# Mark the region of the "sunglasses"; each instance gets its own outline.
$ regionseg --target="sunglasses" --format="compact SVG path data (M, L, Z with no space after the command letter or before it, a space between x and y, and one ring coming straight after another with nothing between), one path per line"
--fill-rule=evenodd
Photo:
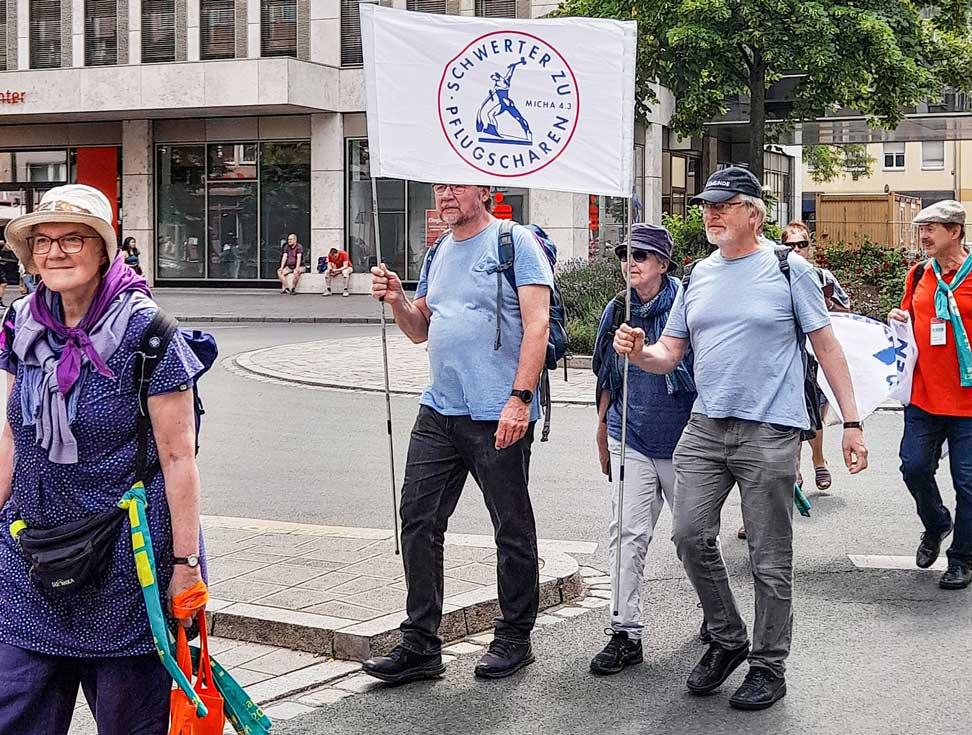
M782 243L785 245L794 249L804 249L809 247L810 243L805 240L800 240L798 241L789 241Z
M637 263L643 263L647 260L649 253L642 250L633 250L631 254L633 261ZM620 261L625 262L627 261L627 253L626 248L617 248L616 254Z

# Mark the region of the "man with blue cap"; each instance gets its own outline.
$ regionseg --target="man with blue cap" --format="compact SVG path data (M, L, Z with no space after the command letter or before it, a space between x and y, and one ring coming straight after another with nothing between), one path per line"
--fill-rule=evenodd
M625 454L626 482L621 516L622 527L618 529L618 487L614 492L614 514L610 530L612 582L617 589L618 610L610 618L610 642L589 664L593 674L613 674L643 661L641 594L647 550L664 503L672 507L674 487L672 454L689 417L696 396L688 355L671 374L652 375L631 364L628 368L628 423ZM628 262L626 243L614 249L630 281L631 325L643 330L651 343L660 338L681 283L668 273L673 242L670 234L664 227L647 224L634 224L631 231L631 258ZM623 358L612 350L613 335L624 320L626 311L624 290L605 307L597 335L592 366L596 374L598 418L596 441L602 473L611 477L611 461L620 462L621 448ZM620 580L617 576L617 548L621 548Z

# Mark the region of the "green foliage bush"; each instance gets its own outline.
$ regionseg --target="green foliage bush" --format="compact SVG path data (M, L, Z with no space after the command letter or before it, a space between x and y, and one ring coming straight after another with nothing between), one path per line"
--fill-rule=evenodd
M612 255L597 257L589 261L582 259L569 260L559 266L557 280L567 311L568 350L572 354L592 354L600 318L607 304L624 286L619 261Z
M883 321L890 309L898 307L902 298L907 272L915 261L907 256L905 252L897 248L865 241L857 249L847 248L843 242L824 248L816 248L816 265L829 268L851 297L851 311Z

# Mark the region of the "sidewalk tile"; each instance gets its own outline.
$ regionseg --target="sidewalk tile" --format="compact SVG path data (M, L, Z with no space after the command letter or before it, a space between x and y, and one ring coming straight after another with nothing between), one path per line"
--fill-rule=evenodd
M254 581L240 577L222 582L218 582L210 588L211 594L220 599L231 600L238 603L255 601L262 597L284 590L287 586Z
M279 649L243 664L242 668L257 672L278 676L295 671L321 661L321 658L313 654L285 649Z
M262 598L259 604L296 610L302 610L334 599L334 594L327 592L320 592L299 587L293 587Z
M240 579L257 581L286 586L293 586L301 584L323 575L324 571L308 567L283 563L278 563L243 575Z
M301 691L318 685L325 684L361 667L356 662L334 661L327 661L277 677L272 678L251 687L248 692L253 701L259 704L278 698L291 693Z
M273 721L285 721L293 719L298 716L313 712L315 708L295 702L287 701L272 705L265 710L265 714Z
M339 600L324 603L307 608L305 612L328 616L337 617L359 622L369 620L384 615L383 611L373 609L350 604ZM351 625L350 621L347 625Z
M481 645L485 646L491 643L494 637L492 630L490 632L468 637L467 640L469 642L474 642Z
M535 624L539 626L544 626L553 624L561 622L562 618L559 618L553 615L541 614L536 618Z
M396 581L403 577L404 571L402 559L393 555L382 555L345 567L344 572L366 574L373 577L380 577L391 580Z
M581 607L566 607L553 612L553 614L566 618L578 617L591 611L587 608Z
M301 587L322 591L327 591L358 578L356 575L349 574L337 571L332 571L302 584Z
M495 568L479 563L472 563L465 566L451 569L446 572L446 576L452 578L483 585L495 584L497 576Z
M358 576L339 585L329 588L327 591L335 595L347 596L354 595L383 587L390 582L386 579L364 575ZM349 574L350 572L343 572Z
M237 682L241 686L246 688L271 678L271 675L265 673L253 671L240 667L227 671Z
M353 604L387 613L406 609L406 592L393 589L389 587L383 587L354 595L346 596L345 600Z
M256 643L242 643L242 644L228 651L217 656L220 664L225 668L229 669L237 667L247 662L277 650L273 647Z
M332 704L345 698L353 694L348 691L329 687L301 696L298 701L303 704L313 707L320 707Z
M208 572L211 579L221 582L252 572L273 562L262 562L243 560L226 556L213 559L208 561Z
M460 642L443 648L443 653L455 654L460 655L482 651L482 647L468 642Z
M383 686L383 682L365 674L361 674L336 682L332 686L353 693L362 693L374 688Z

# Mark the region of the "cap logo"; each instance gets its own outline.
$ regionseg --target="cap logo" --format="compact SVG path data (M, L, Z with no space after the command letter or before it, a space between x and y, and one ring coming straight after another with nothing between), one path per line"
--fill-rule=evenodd
M716 180L708 182L707 186L712 187L728 187L732 185L732 182L728 180Z
M67 212L79 214L92 215L89 210L66 201L62 200L54 200L52 201L43 202L37 207L38 211L46 211Z

